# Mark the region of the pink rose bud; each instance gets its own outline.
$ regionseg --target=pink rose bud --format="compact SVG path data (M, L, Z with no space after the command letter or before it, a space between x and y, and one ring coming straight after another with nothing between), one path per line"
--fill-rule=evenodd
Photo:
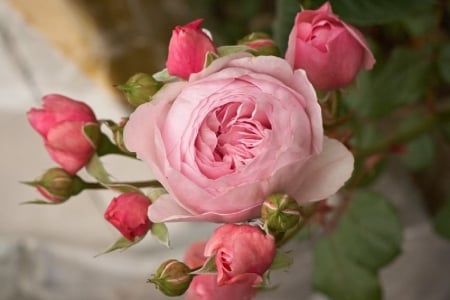
M279 56L280 52L278 47L275 43L270 37L270 36L264 33L256 32L257 33L252 33L246 36L238 41L238 45L244 45L249 47L253 49L253 55L272 55Z
M86 124L97 124L97 120L91 108L83 102L76 101L65 96L54 94L43 96L43 109L37 109L34 108L28 111L27 116L32 127L43 137L46 148L53 160L69 173L73 175L86 165L95 151L95 146L85 134L83 128Z
M316 89L323 90L330 90L346 86L352 82L360 69L371 69L375 60L362 34L355 28L343 22L332 11L330 4L327 2L316 10L304 10L297 14L294 26L289 36L288 47L285 56L286 60L296 69L304 69L309 79Z
M138 237L144 236L151 227L151 223L147 215L148 208L152 202L145 196L136 192L131 192L122 194L112 200L106 210L104 214L105 219L109 222L121 232L123 236L132 242Z
M231 299L248 300L252 299L256 294L256 289L252 286L253 282L238 282L231 284L219 286L217 283L217 275L213 274L206 274L204 275L196 275L193 279L186 293L185 300L227 300ZM206 243L204 240L200 242L197 242L191 245L186 252L184 260L186 265L192 269L200 268L205 262L207 258L204 255L204 251Z
M180 77L184 79L189 79L190 74L199 72L204 68L207 52L218 53L211 39L201 28L202 19L198 19L186 25L182 26L178 26L174 29L169 43L168 56L166 66L169 74L171 75Z
M51 168L44 173L40 178L35 181L27 183L28 184L36 187L36 188L44 197L52 202L62 202L66 200L72 196L76 195L82 191L84 187L84 183L81 178L75 175L71 175L63 169L59 168Z
M217 282L218 286L236 283L242 283L247 282L254 285L262 282L262 276L270 266L275 255L275 241L270 235L266 235L260 228L253 226L247 225L225 224L217 228L205 246L205 256L209 257L215 255L215 261L217 269Z
M128 79L128 81L124 84L116 86L118 89L123 92L126 97L128 102L133 106L136 107L146 102L150 101L152 96L161 88L162 84L154 79L152 76L144 73L137 73Z
M174 259L171 259L161 264L156 273L147 281L152 283L164 294L171 297L183 295L189 286L194 275L190 275L191 269L184 263Z

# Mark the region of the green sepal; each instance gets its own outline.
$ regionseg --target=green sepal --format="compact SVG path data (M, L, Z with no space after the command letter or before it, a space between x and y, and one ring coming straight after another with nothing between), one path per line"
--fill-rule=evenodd
M88 123L83 126L83 132L85 136L90 142L92 146L93 146L96 150L101 140L101 136L102 134L100 130L100 125L97 123Z
M38 205L58 205L63 203L66 201L62 201L56 202L48 201L37 199L36 200L26 201L19 203L21 205L37 204Z
M217 267L215 261L215 255L211 256L205 261L205 262L202 267L191 272L189 273L192 275L199 275L212 274L216 274L217 272Z
M131 241L126 238L122 236L118 238L115 242L104 251L94 256L96 257L112 252L118 250L124 251L134 245L138 243L143 239L145 235L144 236L136 237L134 241Z
M163 223L153 223L151 227L151 232L153 236L154 237L162 244L168 248L171 248L170 244L169 233L167 226Z
M180 79L179 77L173 76L169 74L167 68L164 68L164 69L160 71L155 73L152 75L154 79L160 82L167 83L177 81L181 80Z

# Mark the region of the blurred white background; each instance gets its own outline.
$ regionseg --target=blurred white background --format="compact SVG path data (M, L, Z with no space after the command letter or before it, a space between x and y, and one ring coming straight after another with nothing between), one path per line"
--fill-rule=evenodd
M29 107L40 107L40 96L49 93L60 93L88 103L100 118L118 119L126 113L113 93L95 83L82 72L77 65L65 57L36 31L4 0L0 0L0 136L2 140L0 144L0 300L105 299L167 299L145 281L161 262L168 258L181 258L190 241L207 238L214 226L203 224L170 224L173 248L169 251L150 238L145 239L141 244L123 253L116 253L94 258L95 254L99 253L119 236L118 232L103 219L104 209L114 194L106 192L85 192L58 206L18 205L22 202L41 197L34 189L18 183L36 178L48 168L54 166L43 147L41 139L28 124L25 114ZM422 213L419 198L407 176L394 166L389 174L381 178L376 188L391 195L400 211L402 221L405 225L404 254L381 273L387 299L398 300L449 299L448 271L450 266L450 245L433 234L427 217ZM257 299L323 299L311 291L311 261L310 244L306 242L289 244L295 259L295 264L289 272L276 272L273 283L283 282L279 290L260 294ZM107 167L118 179L147 178L150 174L149 170L140 163L112 157L106 160Z

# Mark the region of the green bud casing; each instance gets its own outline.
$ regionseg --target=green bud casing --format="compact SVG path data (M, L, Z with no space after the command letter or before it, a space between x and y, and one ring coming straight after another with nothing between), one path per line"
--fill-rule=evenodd
M151 75L143 73L138 73L129 78L125 84L119 85L118 84L117 88L124 93L128 101L134 108L146 102L150 101L152 96L161 88L162 84L154 79Z
M268 197L263 203L261 213L262 219L269 230L274 233L283 233L296 226L300 222L301 214L300 216L299 206L295 200L291 197L285 194L273 194Z
M168 296L179 296L185 293L189 286L191 282L193 277L190 273L191 269L184 263L174 259L171 259L163 263L162 263L156 272L148 281L152 283L164 294Z

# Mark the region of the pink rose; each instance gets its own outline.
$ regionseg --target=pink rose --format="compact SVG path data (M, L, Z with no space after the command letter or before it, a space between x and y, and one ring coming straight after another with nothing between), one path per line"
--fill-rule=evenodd
M178 26L174 29L169 43L168 56L166 66L169 74L172 75L187 79L190 74L199 72L203 69L205 62L205 57L208 52L217 53L216 49L210 37L202 31L201 24L203 20L202 19L198 19L184 26Z
M46 148L53 160L69 173L74 174L86 165L95 151L94 146L84 133L83 128L86 124L96 124L97 120L91 108L83 102L76 101L65 96L54 94L43 96L43 109L32 109L28 111L27 116L32 127L43 137Z
M194 277L186 293L186 299L189 300L251 300L256 294L256 289L252 287L253 283L249 281L245 282L238 282L226 285L219 286L217 283L217 275L213 274L209 275L198 275ZM204 251L206 243L207 242L203 241L192 244L187 251L185 255L184 262L192 269L200 268L207 259L204 255Z
M136 237L144 236L151 227L151 223L147 215L148 208L151 204L149 199L140 193L134 192L122 194L112 200L106 210L104 214L105 219L120 231L124 237L131 241L134 241Z
M363 36L358 30L342 21L332 12L330 4L327 2L316 10L304 10L297 14L294 25L289 37L288 47L285 56L286 60L296 69L304 69L309 79L315 87L320 90L330 90L346 86L351 83L361 68L366 69L371 69L375 60Z
M262 275L267 271L271 264L275 255L276 246L273 237L264 233L259 227L248 225L225 224L217 228L206 244L204 254L206 257L215 256L215 260L217 269L217 282L219 285L236 283L237 282L250 282L254 285L262 282Z
M324 138L323 134L321 112L314 90L302 70L293 71L291 66L283 59L272 56L262 56L254 57L244 52L219 58L203 71L190 76L189 81L176 82L167 84L154 96L152 102L143 104L132 114L124 130L124 138L127 149L137 153L138 157L149 164L155 176L169 192L158 199L149 209L150 219L155 222L182 220L195 220L219 222L236 222L260 216L260 207L267 196L275 192L284 192L295 198L299 203L323 199L335 193L349 177L353 169L353 157L345 147L335 140Z

